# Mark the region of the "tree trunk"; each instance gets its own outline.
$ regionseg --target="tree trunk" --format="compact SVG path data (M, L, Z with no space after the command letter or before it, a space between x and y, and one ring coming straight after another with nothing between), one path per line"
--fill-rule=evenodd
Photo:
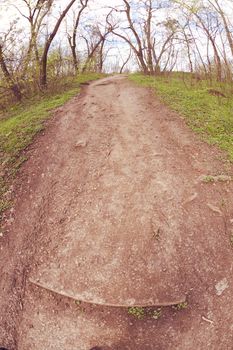
M73 60L74 67L76 74L78 71L78 62L76 50L76 44L74 47L72 44L71 49Z
M102 73L103 69L104 61L104 51L105 39L101 44L100 48L99 59L99 73Z
M191 53L189 39L185 31L185 27L183 30L183 33L184 35L187 48L188 57L190 68L191 73L193 73L194 72L192 59L191 58Z
M0 65L4 76L6 80L8 86L13 93L17 100L17 101L21 101L22 97L22 94L19 87L14 81L8 69L4 59L2 46L0 44Z
M76 0L71 0L65 9L60 16L52 32L49 36L46 42L43 53L40 63L40 85L42 89L46 89L47 87L47 67L48 53L53 40L57 33L62 21Z
M43 89L47 88L47 61L48 49L43 55L40 62L40 85L42 89Z
M233 39L232 34L229 27L227 22L227 18L225 14L218 1L219 0L215 0L215 4L211 3L213 2L209 0L209 2L216 10L220 15L222 19L225 30L229 45L231 50L232 56L233 58Z
M212 45L212 46L214 53L214 57L216 65L217 71L217 80L220 81L222 80L222 68L221 59L218 50L217 45L216 45L214 37L212 36L210 31L201 18L198 14L195 14L207 36L207 37Z
M76 46L77 32L82 14L86 7L87 7L88 3L89 0L82 1L82 0L80 2L82 6L78 13L76 20L74 25L73 32L72 36L68 36L68 40L69 42L72 54L73 61L74 67L76 74L78 71L78 60L76 50Z
M126 10L125 10L130 29L134 35L136 41L138 46L137 50L136 48L131 42L130 44L136 54L140 64L143 70L144 74L149 74L149 71L146 63L144 59L142 44L139 35L135 29L133 21L131 17L131 8L128 0L123 0L126 6Z
M145 31L147 44L147 64L149 72L153 75L154 71L153 62L153 55L152 50L153 52L153 47L151 41L151 33L152 15L152 1L150 0L149 3L148 11L148 15L145 27Z
M123 64L120 70L120 74L122 74L125 67L128 63L131 58L132 53L130 48L130 52L129 55L126 60Z
M91 50L89 46L88 48L88 40L86 40L87 45L88 49L88 56L84 65L82 69L82 73L85 73L87 69L89 63L90 63L94 56L96 51L99 47L100 45L104 45L106 38L108 34L109 33L105 33L104 35L100 37L99 41L96 43L92 49Z

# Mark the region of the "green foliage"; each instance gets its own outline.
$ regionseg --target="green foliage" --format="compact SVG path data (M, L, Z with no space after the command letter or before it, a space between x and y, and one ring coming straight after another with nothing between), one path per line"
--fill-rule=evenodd
M32 141L34 136L43 129L43 122L50 117L52 110L63 105L67 101L78 93L80 89L80 84L103 77L103 75L95 73L88 73L79 76L73 79L68 80L61 90L61 94L48 93L44 95L37 96L32 99L25 101L24 104L20 104L13 106L7 114L4 114L0 120L0 221L3 211L9 206L9 202L5 199L4 195L6 192L9 184L22 163L26 160L24 156L20 156L22 150L26 148Z
M188 125L196 132L202 135L203 139L211 144L215 144L227 152L230 160L233 161L233 106L232 85L225 83L214 83L210 86L209 82L205 81L193 81L191 74L184 74L174 73L169 77L161 76L151 77L140 74L134 74L130 76L131 80L141 85L152 88L156 93L166 104L186 118ZM224 93L226 97L212 95L209 92L210 87L215 89Z

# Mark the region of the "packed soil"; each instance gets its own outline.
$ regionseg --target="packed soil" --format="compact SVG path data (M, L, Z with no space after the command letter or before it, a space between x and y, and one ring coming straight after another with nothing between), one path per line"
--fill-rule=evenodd
M0 258L0 345L12 350L89 350L95 346L102 350L176 350L210 349L215 350L233 350L233 248L233 198L232 167L221 152L203 142L187 126L182 118L163 105L150 90L136 86L124 76L114 76L94 82L83 88L81 94L56 111L44 130L26 152L28 160L23 166L13 187L14 206L6 217L0 242L1 253Z

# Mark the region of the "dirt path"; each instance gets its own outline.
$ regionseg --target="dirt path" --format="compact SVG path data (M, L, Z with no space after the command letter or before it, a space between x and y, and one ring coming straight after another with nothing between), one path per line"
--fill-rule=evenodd
M30 156L21 173L22 187L16 191L17 197L14 212L6 227L8 233L1 240L1 299L0 340L3 345L19 350L44 349L88 350L95 345L103 349L130 349L187 350L192 349L233 350L233 254L230 239L233 229L233 212L232 183L228 181L204 182L206 175L230 174L232 170L226 162L220 161L221 153L201 142L185 125L183 120L163 106L145 89L139 88L128 82L126 78L117 76L98 81L85 88L81 96L74 99L57 112L44 134L39 137L28 152ZM139 320L128 314L126 306L156 306L165 305L158 320L149 317ZM170 306L185 301L189 306L181 312Z

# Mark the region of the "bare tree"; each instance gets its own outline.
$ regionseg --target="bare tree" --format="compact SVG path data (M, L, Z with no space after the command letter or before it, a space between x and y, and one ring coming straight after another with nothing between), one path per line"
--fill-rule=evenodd
M229 20L223 10L221 6L220 5L218 0L212 0L214 1L208 0L209 4L211 4L218 14L220 15L224 25L225 30L229 45L232 55L232 59L233 57L233 39L231 31L229 25Z
M117 28L119 30L114 30L113 34L124 40L131 48L137 59L140 67L144 74L152 74L160 72L160 65L164 56L170 49L177 30L177 21L168 17L159 23L155 18L155 12L166 6L168 7L172 5L169 2L164 5L159 2L151 0L144 0L140 3L126 0L123 0L124 4L124 8L113 8L112 13L124 14L127 23L122 28L122 20ZM160 30L161 34L158 34L158 30Z
M114 30L112 31L114 35L115 35L121 38L127 42L132 49L135 54L144 73L147 74L149 73L148 67L145 60L143 52L144 48L143 45L143 41L140 37L136 28L135 24L131 15L131 6L128 0L123 0L124 4L125 4L125 8L120 10L114 8L111 10L118 12L125 13L127 20L128 24L128 28L126 29L129 29L133 37L133 39L128 36L127 35L127 34L117 32ZM108 22L110 25L110 21L108 18Z
M74 68L76 73L78 70L78 64L77 51L76 53L77 47L77 32L80 22L82 14L86 7L87 7L88 3L89 0L80 0L80 4L81 6L76 16L74 23L72 34L67 33L68 41L71 49L73 60Z
M21 89L18 83L18 79L14 78L14 73L15 69L14 64L15 59L13 50L12 52L10 48L14 47L16 38L20 35L16 28L17 20L13 20L15 21L11 22L9 28L5 31L0 38L0 66L5 82L5 87L12 92L16 99L19 101L22 99Z
M29 67L29 64L32 58L33 50L34 52L37 64L39 65L39 55L37 45L38 36L44 20L51 9L54 0L33 0L35 1L27 0L21 0L26 6L27 10L27 14L23 13L17 6L15 6L20 14L29 22L30 28L30 35L28 48L23 66L22 73L22 78L25 79L26 74Z
M122 61L123 61L123 63L120 69L120 74L122 74L125 68L130 60L132 56L132 50L130 47L129 53L126 59L123 59L121 52L122 51L118 49L119 53L120 56Z
M216 42L216 35L218 31L218 26L215 28L213 28L211 20L212 20L212 16L207 11L206 16L206 22L199 13L195 12L194 14L195 16L198 20L212 46L214 53L214 57L217 70L217 78L220 82L222 78L222 69L221 60L218 48Z
M57 81L59 77L77 72L84 72L88 70L103 71L106 58L110 49L111 40L121 43L122 47L116 59L125 56L122 48L128 46L130 52L128 57L122 59L122 67L118 66L118 70L122 72L129 61L131 65L136 63L144 74L157 74L183 68L193 73L197 72L196 77L202 75L214 82L215 80L232 79L233 43L232 25L230 16L222 0L140 0L122 0L116 5L111 5L109 14L105 12L109 7L103 7L104 16L102 21L90 19L89 11L90 0L67 0L64 8L57 16L56 4L55 0L5 0L12 4L26 21L27 28L22 28L25 22L19 21L17 27L17 31L10 29L11 33L6 43L2 40L0 51L1 88L12 92L17 99L27 94L46 88L49 75ZM54 40L65 17L67 25L66 41L63 33L58 40ZM77 7L73 12L73 16L66 16L76 1ZM7 29L3 29L0 34L3 38ZM233 0L224 0L230 5ZM92 0L93 12L95 7Z
M221 81L222 77L222 67L221 56L219 48L217 43L217 39L219 35L220 25L219 21L215 13L207 6L201 1L191 1L191 3L187 3L186 1L180 0L173 0L177 3L184 9L186 9L191 16L196 20L196 26L200 28L203 32L206 37L207 43L206 47L207 49L207 60L209 64L209 69L212 69L211 64L212 66L211 60L209 56L209 43L211 46L213 51L214 57L214 62L216 69L217 80Z
M0 65L4 76L6 80L7 85L13 93L17 100L19 101L22 99L22 95L20 89L18 85L14 80L9 70L5 61L3 49L4 42L0 37Z
M104 46L107 38L109 34L113 32L114 28L115 27L111 24L110 24L108 19L110 14L108 14L106 18L106 24L103 26L97 23L96 24L90 25L85 26L85 31L82 36L86 44L87 50L87 56L84 63L82 68L82 72L85 72L88 68L92 61L97 59L98 61L99 71L102 71L103 66L103 62Z
M71 0L64 10L63 10L58 19L52 31L48 37L45 43L42 56L40 60L40 85L43 89L46 88L47 84L47 65L48 53L53 40L55 37L63 20L70 9L75 2L77 0Z

